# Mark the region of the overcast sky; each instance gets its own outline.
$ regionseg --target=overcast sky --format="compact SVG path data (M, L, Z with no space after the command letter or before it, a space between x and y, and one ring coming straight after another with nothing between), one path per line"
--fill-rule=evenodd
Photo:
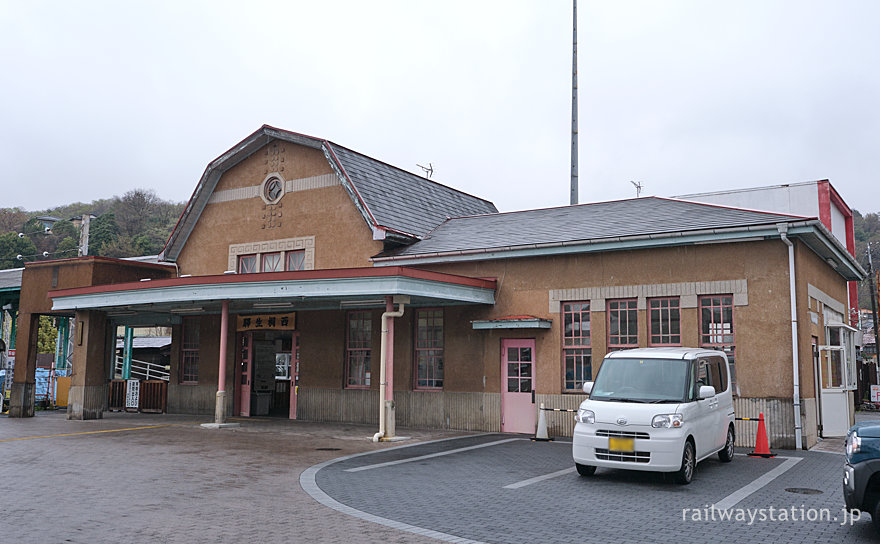
M501 211L569 204L571 76L571 1L410 0L406 1L68 1L0 0L0 207L22 207L31 211L118 195L135 188L150 188L165 200L187 201L208 163L264 124L323 138L408 170L433 163L435 180L494 202ZM880 210L880 30L880 3L872 0L784 1L580 1L578 6L580 137L580 202L635 197L631 179L644 184L643 195L661 196L829 179L850 206L864 212Z

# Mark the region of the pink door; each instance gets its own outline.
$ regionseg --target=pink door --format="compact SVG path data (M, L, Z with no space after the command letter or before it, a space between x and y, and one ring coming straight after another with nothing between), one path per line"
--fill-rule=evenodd
M294 332L292 340L293 346L292 361L290 371L290 404L289 419L296 419L297 415L297 401L298 389L299 367L299 334Z
M501 401L502 415L501 432L508 432L534 434L536 430L536 413L534 395L534 363L535 343L534 339L502 339L502 397Z
M239 395L238 403L240 416L250 416L250 411L253 367L252 332L245 332L241 334L240 357L240 374L238 391Z

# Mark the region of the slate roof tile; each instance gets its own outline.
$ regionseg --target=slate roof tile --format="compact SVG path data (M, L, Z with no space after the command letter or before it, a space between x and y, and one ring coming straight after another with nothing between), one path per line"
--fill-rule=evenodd
M421 237L426 235L438 225L450 217L497 213L497 209L492 203L381 162L331 142L327 142L372 215L379 225L404 233Z
M504 213L455 218L445 221L424 239L408 246L384 253L380 256L416 256L421 254L502 248L535 244L557 243L673 233L700 230L772 224L791 221L802 217L655 197L634 199Z

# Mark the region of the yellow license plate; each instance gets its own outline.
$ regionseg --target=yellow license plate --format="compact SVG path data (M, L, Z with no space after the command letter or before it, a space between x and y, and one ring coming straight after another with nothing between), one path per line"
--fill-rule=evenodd
M629 438L609 437L609 451L624 452L634 452L634 438Z

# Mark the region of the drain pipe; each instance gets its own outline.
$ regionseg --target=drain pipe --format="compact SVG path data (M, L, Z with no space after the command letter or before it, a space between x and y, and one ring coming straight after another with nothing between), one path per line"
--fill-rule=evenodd
M388 319L404 316L404 300L399 300L398 311L387 311L382 314L381 319L380 365L380 381L379 404L379 431L373 436L372 441L377 442L386 436L386 389L387 385L386 374L387 352L388 352L387 339L389 331Z
M787 236L788 224L781 223L776 225L782 240L788 247L789 276L790 284L790 306L792 338L792 347L793 397L793 401L795 424L795 433L796 449L802 449L802 427L799 390L800 386L799 381L798 333L797 320L796 287L795 274L794 245Z

